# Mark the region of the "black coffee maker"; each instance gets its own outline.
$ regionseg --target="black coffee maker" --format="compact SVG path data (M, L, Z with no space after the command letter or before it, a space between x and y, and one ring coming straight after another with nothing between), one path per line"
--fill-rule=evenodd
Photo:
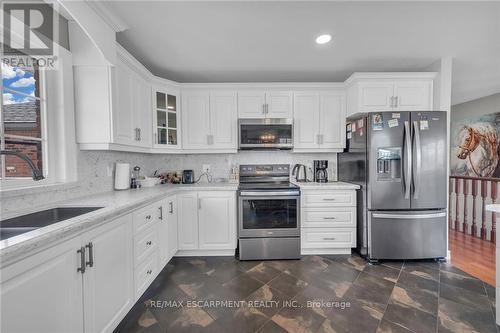
M328 170L327 172L328 164L328 160L314 160L314 181L320 183L324 183L328 182Z

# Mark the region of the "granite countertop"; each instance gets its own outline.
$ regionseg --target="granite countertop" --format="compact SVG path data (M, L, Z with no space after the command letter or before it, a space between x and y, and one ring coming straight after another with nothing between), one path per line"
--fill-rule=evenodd
M31 254L56 244L60 241L74 237L89 229L108 222L119 216L162 199L170 195L185 191L236 191L239 184L229 183L198 183L196 184L160 185L150 188L143 188L135 190L112 191L86 196L32 209L10 214L1 218L5 219L55 207L84 206L99 207L103 208L66 220L7 239L0 241L0 267L6 266Z
M361 188L360 187L360 186L355 184L344 182L337 181L334 181L325 183L309 182L291 182L298 186L302 189L306 190L313 189L336 190L353 190Z

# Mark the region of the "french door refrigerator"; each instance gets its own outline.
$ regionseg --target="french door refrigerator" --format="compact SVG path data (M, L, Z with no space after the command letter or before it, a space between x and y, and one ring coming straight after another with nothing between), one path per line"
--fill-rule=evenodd
M375 262L381 259L409 259L444 258L447 254L447 216L446 212L447 200L447 129L446 112L438 111L387 112L373 113L349 120L347 126L347 145L344 153L338 154L339 180L357 183L361 188L358 192L357 225L358 241L357 248L360 254Z

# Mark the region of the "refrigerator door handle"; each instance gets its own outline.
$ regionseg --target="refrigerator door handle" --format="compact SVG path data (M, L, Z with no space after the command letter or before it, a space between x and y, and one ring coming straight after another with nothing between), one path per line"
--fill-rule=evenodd
M373 218L388 219L429 219L442 217L446 217L446 212L439 212L441 213L425 214L388 214L376 213L372 214Z
M422 161L422 151L420 137L420 132L419 123L418 121L414 121L415 144L416 148L416 170L414 180L414 198L417 199L419 198L420 190L421 175Z
M404 122L405 132L405 143L404 141L405 149L406 169L403 173L404 177L404 181L403 183L404 187L405 199L410 199L411 182L412 176L412 153L411 138L410 123L407 121Z

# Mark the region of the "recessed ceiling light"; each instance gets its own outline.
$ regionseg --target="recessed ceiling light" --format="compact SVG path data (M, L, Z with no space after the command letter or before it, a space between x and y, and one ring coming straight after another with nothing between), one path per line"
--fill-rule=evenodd
M325 44L331 41L332 37L330 34L325 34L318 36L316 39L316 43L319 44Z

